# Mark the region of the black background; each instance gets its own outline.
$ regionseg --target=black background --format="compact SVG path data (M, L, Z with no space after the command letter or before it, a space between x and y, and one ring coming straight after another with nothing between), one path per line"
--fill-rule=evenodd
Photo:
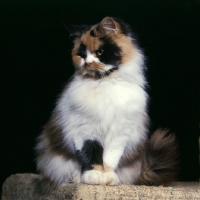
M179 179L185 181L191 181L198 180L199 174L198 147L199 127L199 102L198 97L199 87L200 45L199 41L200 11L200 0L193 1L139 0L108 1L103 0L83 1L79 0L69 1L10 1L0 1L0 120L0 186L10 174L18 173L35 172L34 153L35 138L38 136L54 107L56 98L74 71L71 61L70 52L72 46L69 39L69 33L62 23L61 18L65 24L93 24L99 22L103 17L108 16L120 17L131 25L146 56L147 74L149 85L148 91L150 96L149 113L152 121L151 128L153 130L159 127L166 127L176 132L180 145L180 170Z

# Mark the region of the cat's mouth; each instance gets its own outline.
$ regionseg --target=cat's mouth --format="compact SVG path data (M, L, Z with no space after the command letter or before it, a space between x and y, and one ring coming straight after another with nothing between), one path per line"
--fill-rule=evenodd
M112 68L105 70L107 69L105 69L101 66L100 65L97 67L94 65L90 65L84 64L83 68L82 69L82 76L85 77L91 78L102 79L108 76L113 72L119 68L117 67L112 67Z
M87 70L95 70L104 71L104 69L103 65L102 65L99 63L95 62L87 63L85 61L84 68Z
M91 64L89 66L86 62L82 67L82 70L81 70L83 77L91 77L95 78L97 77L97 73L98 74L104 73L102 72L104 71L102 67L98 67Z

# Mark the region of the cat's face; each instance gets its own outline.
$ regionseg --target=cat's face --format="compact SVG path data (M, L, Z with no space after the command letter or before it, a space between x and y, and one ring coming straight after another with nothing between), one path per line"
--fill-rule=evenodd
M91 27L83 27L79 30L74 32L72 35L74 42L74 47L72 51L72 59L74 64L80 75L84 77L101 78L108 76L115 71L119 69L120 65L129 61L133 57L135 49L132 42L130 29L127 25L120 21L117 21L110 17L106 17L98 24Z

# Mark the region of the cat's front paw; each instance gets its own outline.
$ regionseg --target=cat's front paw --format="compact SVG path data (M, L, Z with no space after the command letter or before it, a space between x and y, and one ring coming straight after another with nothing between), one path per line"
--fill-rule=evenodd
M81 178L81 182L88 184L103 184L103 173L101 171L95 170L88 170L90 171L85 171L82 176Z
M114 171L110 172L107 172L103 174L103 183L106 185L118 185L120 181L119 180L118 176L117 175Z
M110 172L103 173L103 172L96 170L91 170L84 172L84 173L81 178L81 182L88 184L92 184L109 185L118 185L120 181L119 180L118 176L117 175L114 171Z

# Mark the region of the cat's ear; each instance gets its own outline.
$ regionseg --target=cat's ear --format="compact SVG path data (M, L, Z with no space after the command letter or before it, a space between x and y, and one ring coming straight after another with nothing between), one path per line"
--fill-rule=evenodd
M79 26L75 25L71 25L70 28L70 40L74 41L78 38L81 37L82 32L80 30Z
M100 23L100 31L103 32L101 33L106 35L111 34L117 34L117 29L118 31L117 25L113 18L109 17L105 17Z
M89 30L91 26L87 25L71 25L69 29L70 29L70 38L72 41L76 41L76 39L81 37L83 33L84 33L88 30Z

